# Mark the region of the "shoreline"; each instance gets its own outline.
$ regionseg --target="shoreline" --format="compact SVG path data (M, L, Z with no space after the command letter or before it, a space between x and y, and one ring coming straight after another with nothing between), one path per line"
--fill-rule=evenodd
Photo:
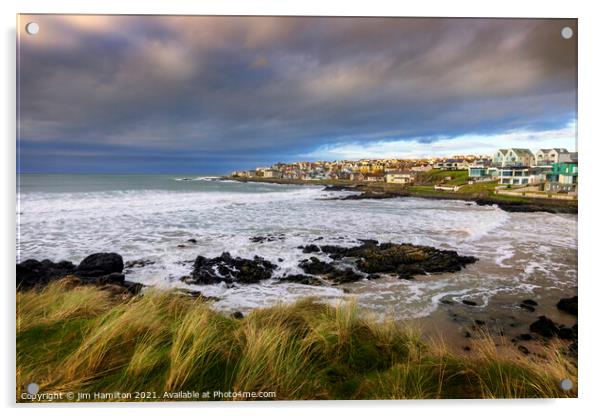
M573 290L535 292L529 295L496 295L483 304L478 298L458 300L440 297L437 309L428 316L394 321L405 324L419 324L425 336L439 336L450 348L459 352L470 351L470 340L485 333L500 339L499 344L519 351L524 355L537 354L540 344L556 340L564 342L572 358L577 359L577 291ZM125 262L118 253L95 253L88 256L77 266L67 261L58 262L30 260L17 264L17 293L40 292L57 285L64 290L76 287L96 289L118 299L135 299L157 290L206 303L212 309L212 303L220 301L219 297L208 296L202 286L222 283L242 285L256 284L265 279L275 279L271 274L273 264L256 255L253 259L233 258L227 252L216 258L197 257L189 277L192 288L158 289L150 286L125 280L127 269L146 266L143 260ZM349 248L309 245L299 248L309 255L319 251L327 250L334 262L328 263L313 257L300 263L305 273L277 278L278 283L296 283L302 285L337 285L384 278L375 274L363 276L348 269L335 268L336 259L352 257L361 258L358 267L363 272L383 272L397 266L398 279L424 278L435 281L438 274L459 272L468 264L476 262L477 258L458 256L455 251L441 251L425 246L383 243L365 239L362 245ZM265 309L278 308L277 304L248 309L214 312L239 319ZM216 268L228 274L215 274ZM326 301L315 296L308 296L321 302ZM346 304L350 299L341 302Z
M463 193L443 191L431 191L402 185L381 183L362 183L340 180L305 181L300 179L256 178L244 178L228 176L224 176L220 178L240 182L265 183L286 185L313 186L325 186L324 190L337 191L349 191L360 192L359 194L337 199L343 200L370 199L381 199L411 197L444 200L454 200L474 202L478 205L496 205L501 209L508 212L545 212L555 214L578 214L578 203L573 201L553 200L547 200L539 198L512 197L481 192L469 193Z

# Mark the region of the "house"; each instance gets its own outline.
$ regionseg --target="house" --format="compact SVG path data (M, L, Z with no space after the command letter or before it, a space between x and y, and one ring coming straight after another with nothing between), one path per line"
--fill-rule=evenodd
M511 148L509 149L500 149L496 151L493 157L493 164L497 166L503 167L508 166L525 166L529 167L535 165L535 157L529 149Z
M537 151L535 155L536 161L536 166L550 166L554 163L564 162L568 162L570 159L570 154L567 149L561 148L554 148L550 149L541 149Z
M578 180L578 162L561 162L559 163L554 163L551 170L546 173L546 181L544 187L545 191L556 192L573 192L577 190Z
M529 182L530 168L526 166L506 166L499 169L499 183L503 185L527 185Z
M411 171L418 172L425 172L430 170L434 168L432 166L427 164L428 165L420 165L411 167Z
M359 182L364 181L364 174L360 172L353 172L349 175L349 179L352 181L356 181Z
M261 175L265 178L281 178L282 176L281 172L271 169L265 169L262 171L263 175Z
M488 173L488 168L482 165L475 165L469 167L469 175L467 175L471 178L483 178L489 176Z
M382 174L374 173L365 173L363 174L364 178L363 180L366 182L382 182L384 181L384 177Z
M528 183L531 185L537 185L542 184L546 181L547 173L548 169L547 166L537 166L539 167L535 167L531 168L529 175Z
M413 183L415 178L415 173L411 171L394 171L386 173L385 178L385 183L402 184L406 184Z
M435 168L446 170L467 170L470 164L466 160L460 159L445 159L441 161L439 161L435 164Z

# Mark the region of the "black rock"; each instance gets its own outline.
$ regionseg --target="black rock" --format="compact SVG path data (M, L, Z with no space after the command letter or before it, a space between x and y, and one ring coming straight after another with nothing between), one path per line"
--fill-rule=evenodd
M322 251L329 254L332 259L337 260L346 257L357 257L356 265L360 271L368 274L375 273L381 273L396 274L399 278L410 279L417 275L460 271L466 264L475 263L477 259L471 256L459 256L456 251L446 250L439 250L432 247L409 244L381 243L375 240L360 240L362 245L353 247L342 247L329 245L321 246Z
M538 303L535 301L531 299L526 299L521 302L522 304L530 306L538 306Z
M469 300L462 300L462 303L469 306L477 306L478 304L476 302Z
M314 256L309 259L305 259L300 262L299 265L300 268L307 273L315 275L324 275L332 272L336 269L333 265L320 260Z
M382 278L383 276L379 274L373 273L374 274L369 274L365 277L369 280L373 280Z
M16 286L18 290L29 289L38 286L44 286L56 279L75 273L76 267L73 263L65 261L54 263L49 260L37 261L39 260L30 259L16 265Z
M355 282L360 280L364 278L364 276L355 272L351 268L347 268L342 270L340 269L335 269L327 275L327 279L333 282L333 284L341 284Z
M523 334L519 334L517 338L522 341L528 341L533 339L533 336L531 334L525 333Z
M396 198L403 195L386 192L379 192L367 191L359 194L348 195L337 199L344 200L352 200L375 199L385 199Z
M329 257L334 258L340 258L340 254L345 252L348 248L338 246L330 245L321 245L320 248L322 252L332 255Z
M96 253L85 258L77 267L70 262L66 261L55 263L49 260L38 261L34 260L27 260L17 265L17 290L44 286L53 281L71 275L78 284L89 284L98 285L101 289L108 290L116 294L125 293L123 289L133 294L138 294L143 288L143 284L126 281L122 272L124 267L122 257L115 253ZM130 264L132 267L143 261L141 260Z
M116 284L122 286L123 286L125 281L125 277L124 274L120 273L111 273L111 274L104 276L102 276L97 279L97 283L100 284Z
M133 260L125 262L124 267L124 269L127 269L137 267L143 267L145 266L154 264L155 262L151 260L144 259L140 259L138 260Z
M440 301L439 302L446 305L452 305L456 302L446 299L440 299Z
M327 185L324 189L323 187L323 191L339 191L356 190L356 188L355 186L343 185Z
M312 253L319 252L320 250L320 249L317 245L313 244L309 244L309 245L304 246L302 250L304 254L305 253Z
M113 273L122 273L124 266L122 256L116 253L97 253L90 255L80 262L76 270L76 274L79 276L88 276L90 277L107 275Z
M558 309L568 313L572 315L577 316L578 310L578 296L573 296L575 297L561 299L556 305Z
M285 275L277 280L280 282L284 282L295 283L314 286L320 286L324 285L323 281L315 277L309 275L301 274L293 274L291 275Z
M123 285L132 295L136 295L140 293L142 290L144 286L143 284L128 281L124 281Z
M264 236L258 236L250 237L249 240L256 243L270 242L280 240L284 240L286 236L282 235L268 235Z
M271 278L273 273L277 266L266 260L260 257L256 256L252 259L246 259L238 257L234 258L227 252L223 252L221 256L213 258L207 258L202 256L198 256L195 261L191 275L182 278L186 283L203 284L214 284L224 282L228 284L235 283L247 284L256 283L262 280Z
M535 310L536 309L532 306L524 303L521 303L519 306L523 309L524 309L530 312L534 312Z
M197 240L193 238L186 240L191 243L196 244L197 242Z
M231 314L231 316L232 318L237 319L242 319L244 318L244 314L243 313L239 311L236 311Z
M526 355L527 355L531 352L525 347L526 346L520 345L517 347L519 351Z
M553 321L548 318L544 316L540 316L537 321L533 322L529 327L530 331L545 337L553 337L559 333L559 329L557 325Z

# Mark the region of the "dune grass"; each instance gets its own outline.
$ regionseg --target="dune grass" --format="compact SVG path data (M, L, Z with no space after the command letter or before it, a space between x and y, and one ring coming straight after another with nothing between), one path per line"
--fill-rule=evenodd
M207 303L168 291L150 290L136 297L116 297L94 286L75 286L61 280L39 291L18 292L17 300L17 401L30 381L40 384L40 392L151 392L150 400L166 400L164 392L192 391L211 392L209 399L216 399L212 392L274 392L278 400L313 399L385 399L575 397L578 389L565 392L558 388L560 380L569 378L576 382L576 367L562 354L560 345L545 346L545 359L528 358L508 347L502 353L489 336L483 336L473 340L471 355L455 352L442 341L424 340L418 331L393 321L380 322L362 312L353 301L333 307L309 298L296 303L255 310L239 320L215 312Z

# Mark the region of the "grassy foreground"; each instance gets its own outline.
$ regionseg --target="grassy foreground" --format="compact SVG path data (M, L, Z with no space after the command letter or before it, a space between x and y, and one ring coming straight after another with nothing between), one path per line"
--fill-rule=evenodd
M309 298L291 305L257 309L239 321L213 311L207 303L170 292L149 290L142 296L120 297L93 286L73 286L67 281L58 281L40 291L18 292L17 300L17 401L29 382L40 384L40 392L155 392L149 399L168 400L163 392L196 391L213 391L275 392L277 400L306 399L416 399L441 398L576 397L577 388L565 393L557 387L561 379L568 378L576 381L576 368L560 352L559 345L546 347L546 358L536 361L510 349L500 352L489 336L473 341L471 355L452 352L443 342L423 341L418 332L394 322L380 322L361 313L356 304L351 301L332 308Z

